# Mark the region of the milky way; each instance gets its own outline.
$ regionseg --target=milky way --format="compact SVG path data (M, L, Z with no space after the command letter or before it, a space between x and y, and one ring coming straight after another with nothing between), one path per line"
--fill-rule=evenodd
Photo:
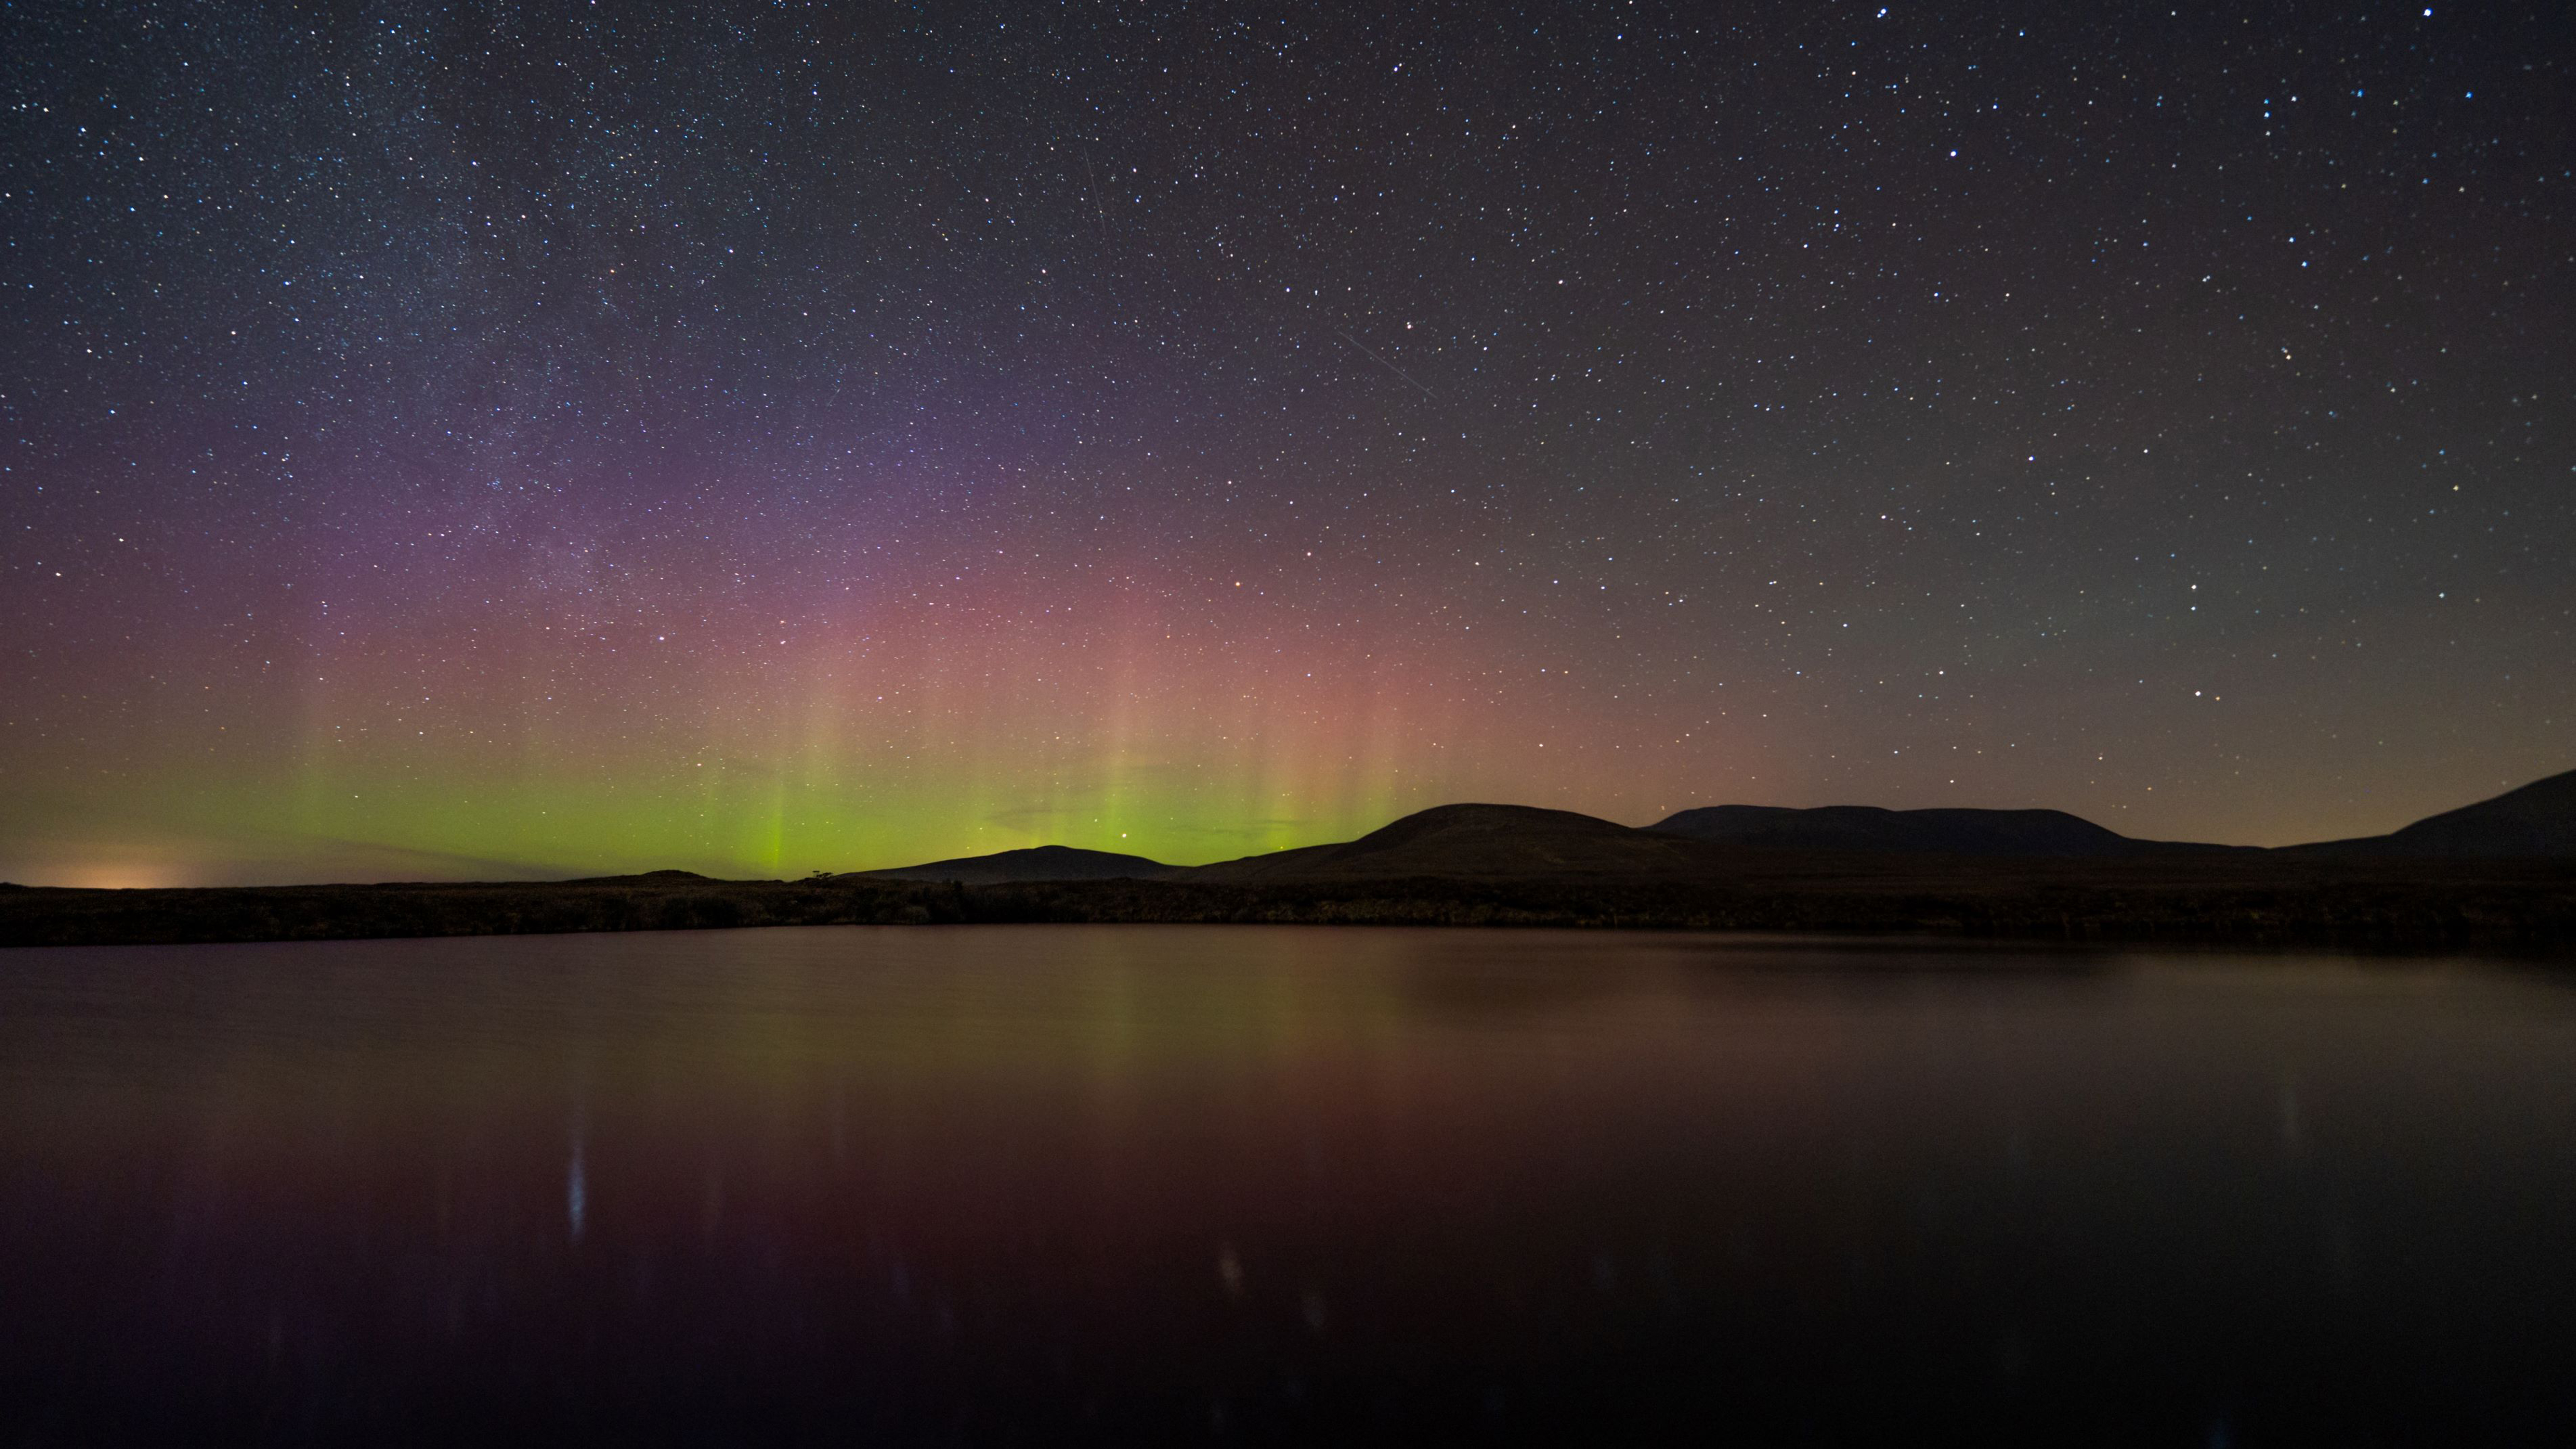
M116 7L52 3L7 18L0 472L0 875L65 884L501 875L664 866L775 876L1057 841L1197 861L1346 836L1422 805L1481 798L1574 808L1635 823L1709 803L2062 806L2129 833L2265 843L2380 830L2576 762L2576 477L2567 32L2556 7L1982 7L1352 7Z

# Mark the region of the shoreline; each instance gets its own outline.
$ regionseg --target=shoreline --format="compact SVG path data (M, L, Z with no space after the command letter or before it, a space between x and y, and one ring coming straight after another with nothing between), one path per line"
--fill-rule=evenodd
M2473 950L2576 957L2576 862L2404 862L2403 868L2225 863L2212 867L1927 859L1854 861L1809 857L1731 879L1428 877L1234 884L1123 879L985 884L840 879L802 882L627 878L551 883L452 883L131 889L0 887L0 947L413 938L848 924L1261 924L1741 931L2117 945L2314 946L2370 951Z

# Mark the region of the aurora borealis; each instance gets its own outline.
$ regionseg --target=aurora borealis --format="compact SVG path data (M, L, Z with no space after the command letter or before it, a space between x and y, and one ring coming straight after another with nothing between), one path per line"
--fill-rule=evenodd
M505 876L657 868L790 876L1054 842L1195 862L1349 836L1415 807L1491 798L1642 821L1706 803L2060 806L2132 835L2270 843L2375 832L2576 764L2576 365L2565 22L2550 6L2219 9L1814 7L638 6L32 7L7 17L0 392L0 878L67 885Z

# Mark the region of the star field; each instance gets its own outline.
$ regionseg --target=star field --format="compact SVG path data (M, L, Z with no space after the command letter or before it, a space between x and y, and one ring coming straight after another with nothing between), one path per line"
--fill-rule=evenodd
M2576 762L2576 484L2567 25L2551 6L2011 7L1298 6L113 7L58 3L11 13L0 146L0 524L0 876L65 884L484 875L681 865L734 875L859 868L1051 841L1199 861L1348 836L1410 809L1466 798L1561 806L1637 823L1711 803L2061 806L2131 834L2270 843L2379 831Z

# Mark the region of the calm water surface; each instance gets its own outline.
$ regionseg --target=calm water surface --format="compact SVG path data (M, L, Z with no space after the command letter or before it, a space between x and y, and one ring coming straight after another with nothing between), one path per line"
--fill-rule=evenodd
M710 1443L1601 1438L1773 1441L1945 1424L2109 1443L2542 1442L2576 1433L2576 993L2565 974L2495 965L1828 947L1697 937L1264 928L1021 927L804 930L0 953L0 1440L462 1442L513 1432Z

